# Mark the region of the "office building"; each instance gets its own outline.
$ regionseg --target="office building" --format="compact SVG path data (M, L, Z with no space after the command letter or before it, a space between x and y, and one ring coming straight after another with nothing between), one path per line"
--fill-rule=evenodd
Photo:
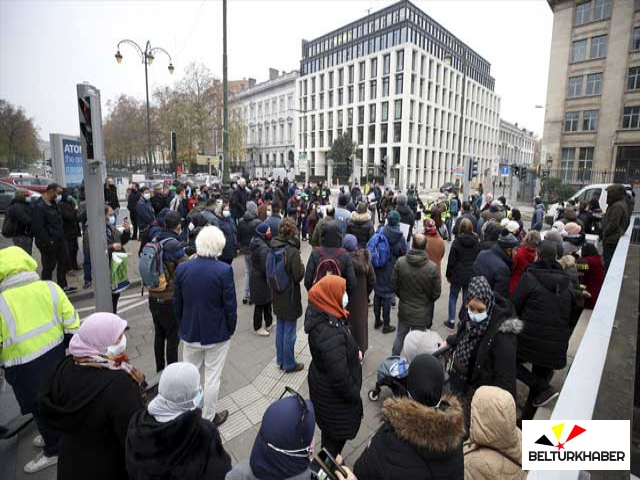
M520 128L518 123L513 124L500 118L500 133L499 152L500 164L503 165L523 167L530 167L534 166L534 156L536 148L536 139L534 133L524 128Z
M490 63L409 1L401 1L318 38L302 42L302 57L297 91L299 115L297 149L308 157L311 177L333 177L333 167L327 153L337 136L345 133L356 143L354 176L367 180L376 176L385 177L385 183L403 189L413 184L420 189L436 189L444 183L456 180L455 171L460 172L465 157L473 157L479 160L479 171L484 172L498 154L500 98L494 93L494 80L490 74Z

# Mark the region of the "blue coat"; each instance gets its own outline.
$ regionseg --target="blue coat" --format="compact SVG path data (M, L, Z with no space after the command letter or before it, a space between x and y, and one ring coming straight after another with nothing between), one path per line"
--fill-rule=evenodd
M375 269L376 279L374 290L376 295L385 298L392 298L395 294L391 281L392 273L398 258L404 256L407 252L407 243L399 227L393 227L386 225L383 231L389 242L391 257L384 267Z
M150 226L155 218L154 210L150 202L145 200L141 197L138 202L136 206L136 214L138 225L139 230L141 231Z
M179 335L182 340L189 343L199 342L204 345L209 345L227 341L235 331L237 320L237 306L233 270L231 266L216 259L199 257L177 265L174 287L174 306L176 315L180 325Z
M509 292L509 285L513 266L513 262L505 253L500 246L496 245L490 249L482 251L479 254L473 265L472 272L472 276L484 276L494 291L507 299L510 297Z

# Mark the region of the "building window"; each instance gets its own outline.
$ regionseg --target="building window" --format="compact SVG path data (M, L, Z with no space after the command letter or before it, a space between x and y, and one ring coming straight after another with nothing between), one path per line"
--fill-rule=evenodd
M389 96L389 77L385 77L383 78L382 91L382 97L384 98Z
M375 122L376 118L376 104L370 104L369 107L369 123L371 123Z
M372 78L376 78L377 76L377 58L373 58L371 59L370 68L370 77Z
M396 100L395 103L395 110L394 119L397 120L401 120L402 118L402 100Z
M353 124L353 110L354 109L350 108L348 109L347 110L347 124L350 128Z
M578 111L570 111L565 113L565 117L564 130L566 132L574 132L578 131L579 121L579 117L580 115Z
M395 122L394 125L394 142L400 142L401 140L401 127L402 123L400 122Z
M404 68L404 50L400 50L395 53L397 53L396 70L401 72Z
M338 90L338 106L342 106L343 104L343 90L344 89L340 88Z
M591 43L590 58L601 58L605 57L606 53L606 45L607 35L599 36L591 38Z
M596 73L592 74L588 74L587 76L586 95L597 95L601 94L602 88L602 73Z
M358 127L357 132L357 141L358 145L362 145L364 136L363 133L363 127Z
M376 99L377 93L377 81L375 80L371 80L370 83L370 99Z
M322 109L324 108L324 95L325 94L321 93L319 95L319 108Z
M583 112L583 124L582 131L593 131L597 130L598 122L598 110L588 110Z
M402 94L403 92L403 74L396 74L395 79L396 84L395 85L395 93L398 94Z
M348 103L353 103L354 101L354 88L353 86L349 86L348 89Z
M333 72L328 72L328 88L331 89L334 87L334 77Z
M636 51L640 49L640 27L638 27L633 29L633 37L632 50Z
M380 143L385 144L387 143L388 139L388 124L386 123L382 123L381 126L381 139Z
M591 170L592 166L593 159L594 153L594 147L581 147L579 152L578 165L578 170Z
M576 6L575 17L575 25L581 25L590 21L591 13L591 2L586 2L588 3L583 3Z
M594 21L606 19L610 18L611 14L611 0L594 0Z
M359 80L361 81L365 80L365 73L366 75L365 68L365 63L364 61L359 63Z
M562 170L567 170L572 169L574 165L575 155L575 148L562 148L561 167Z
M328 108L332 108L333 106L333 91L329 91L328 94Z
M640 129L640 106L633 106L629 107L625 107L623 113L623 122L622 129Z
M366 83L362 82L359 84L359 88L358 101L361 102L365 100L365 84Z
M342 68L341 67L338 71L338 86L343 86L344 80L344 69Z
M321 74L319 77L319 90L322 91L324 90L324 74Z
M390 73L390 54L386 54L383 58L383 75L386 75Z
M342 129L343 125L343 114L342 110L338 110L337 113L337 127L340 131Z
M358 106L358 124L361 125L364 123L364 106L360 106L359 108Z
M572 44L571 58L571 62L577 62L582 61L587 59L587 41L585 38L584 40L574 41Z
M350 65L348 68L348 74L349 84L355 83L354 82L354 65Z
M581 75L579 76L569 77L568 90L567 94L568 98L573 98L577 97L582 96L583 76Z
M328 133L328 145L331 146L332 146L333 142L333 130L329 130Z
M371 144L375 143L375 125L370 125L369 128L368 143Z
M381 121L383 122L387 122L388 120L388 102L382 102L382 108Z
M334 116L333 113L328 113L328 128L329 130L333 130L334 121L333 123Z

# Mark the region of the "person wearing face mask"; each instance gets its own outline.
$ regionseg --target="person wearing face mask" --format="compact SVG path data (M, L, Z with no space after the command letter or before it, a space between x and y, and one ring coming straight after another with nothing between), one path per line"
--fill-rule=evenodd
M246 211L238 223L238 240L240 252L244 260L245 270L243 290L243 305L250 303L250 281L252 270L252 266L250 244L256 232L256 228L261 222L257 217L257 204L250 200L247 204Z
M117 188L114 181L110 176L106 180L104 188L104 193L105 203L107 204L117 213L120 207L120 201L119 203Z
M212 224L218 227L224 234L226 242L223 250L218 259L230 265L231 265L237 253L237 239L236 224L231 214L229 204L225 203L221 200L217 202L215 210L215 218Z
M183 480L222 479L231 468L231 459L228 453L224 450L219 432L216 426L202 417L203 390L200 381L200 375L196 367L189 363L178 362L170 365L162 372L158 388L158 394L146 408L134 414L129 424L126 442L126 465L130 480L154 480L158 478L179 478Z
M54 268L56 272L57 284L66 292L73 291L77 288L68 286L66 276L68 261L67 247L64 234L63 221L59 204L62 199L62 187L56 183L48 184L46 191L32 205L32 226L37 246L41 253L42 268L41 279L51 281Z
M308 214L305 221L306 231L309 241L311 241L315 229L321 217L322 213L318 202L316 201L309 206L308 210Z
M56 364L65 357L65 336L74 333L80 325L79 317L70 301L60 287L53 282L41 281L36 271L37 262L20 247L13 246L0 249L0 360L7 382L11 385L22 414L32 414L40 434L34 440L34 445L44 449L24 467L26 473L36 472L55 464L59 449L60 434L48 426L46 419L37 410L37 398ZM52 311L55 316L52 322Z
M270 242L272 235L266 222L262 222L256 227L255 232L250 242L249 249L249 256L251 263L250 276L250 303L254 304L253 323L254 333L259 336L269 336L273 324L272 307L273 295L269 284L267 280L266 269L267 259L270 249Z
M282 218L281 213L282 204L275 201L267 207L266 214L266 221L272 233L273 237L277 236L279 232L280 223L282 222Z
M308 378L310 397L316 412L316 421L322 432L321 446L327 449L334 457L340 454L347 440L355 438L359 429L363 414L363 407L360 393L362 382L361 352L356 341L345 324L350 312L346 310L349 300L346 290L346 280L336 275L329 275L324 277L311 288L308 295L309 302L306 313L304 327L307 334L312 358Z
M15 246L21 247L26 252L30 255L32 254L33 241L31 195L26 189L17 189L14 198L7 210L5 222L3 224L3 235L10 238ZM13 230L8 234L4 231L10 224Z
M467 307L461 317L457 333L448 337L446 343L454 348L450 378L451 391L465 397L469 391L484 385L496 386L508 391L516 400L516 365L517 335L523 330L523 322L516 317L516 313L511 302L499 294L494 293L487 279L481 276L471 277L468 289Z
M135 208L137 221L141 240L142 238L142 233L149 228L155 219L156 215L153 207L151 203L152 194L148 187L145 186L140 189L140 198L137 203Z
M60 203L60 209L63 221L63 226L64 234L70 261L68 266L69 270L79 270L77 256L78 258L78 239L81 235L78 214L78 207L76 202L72 195L72 189L65 188L62 192L62 200Z
M106 222L105 229L109 266L111 266L112 257L112 253L124 251L124 245L128 243L131 235L129 222L125 220L122 225L123 230L121 234L116 225L116 216L111 206L105 204L105 218ZM112 304L113 312L117 314L117 307L120 293L112 293ZM86 233L91 234L88 230Z
M500 295L504 298L509 298L509 287L514 263L512 259L514 250L519 244L517 238L506 229L503 229L498 237L496 245L489 249L481 251L474 262L472 270L473 276L484 276L494 292Z
M358 478L372 480L400 479L405 480L432 480L441 479L462 480L464 475L463 441L465 434L464 415L460 400L453 395L443 395L445 376L441 362L429 354L422 354L415 357L410 365L407 380L408 395L404 397L393 397L385 400L382 412L383 423L371 440L368 446L354 465L354 473Z
M58 478L62 480L89 479L106 480L127 478L125 463L125 444L129 422L134 413L143 407L142 393L146 385L144 375L127 361L125 332L127 322L115 314L102 312L91 315L85 319L69 345L69 354L55 368L39 401L39 410L51 426L62 435L58 460Z

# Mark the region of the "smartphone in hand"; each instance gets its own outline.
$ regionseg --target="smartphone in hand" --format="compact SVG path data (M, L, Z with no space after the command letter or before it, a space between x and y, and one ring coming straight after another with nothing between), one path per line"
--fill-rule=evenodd
M318 480L339 480L339 479L335 472L339 472L345 478L347 478L347 472L343 469L332 455L324 448L315 455L313 463L316 465L311 467L316 473Z

